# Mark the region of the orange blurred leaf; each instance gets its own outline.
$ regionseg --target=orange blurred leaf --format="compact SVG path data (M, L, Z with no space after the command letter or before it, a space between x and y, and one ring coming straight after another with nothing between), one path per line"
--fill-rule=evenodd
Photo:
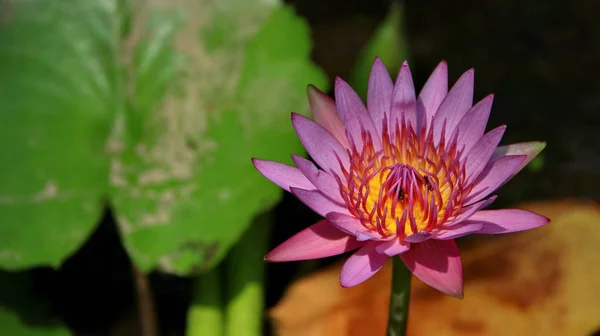
M484 236L460 242L464 265L465 299L459 300L446 296L414 279L413 284L408 336L434 335L439 336L462 335L545 335L549 336L590 335L600 327L600 208L596 203L550 202L520 207L549 216L553 221L543 228L500 236ZM275 326L277 336L334 336L385 335L390 285L390 264L363 285L344 290L339 284L340 264L299 280L290 287L282 301L269 312Z

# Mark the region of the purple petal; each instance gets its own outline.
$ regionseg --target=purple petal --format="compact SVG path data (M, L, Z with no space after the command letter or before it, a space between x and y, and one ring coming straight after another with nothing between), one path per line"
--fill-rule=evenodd
M304 158L292 154L292 158L298 168L315 187L332 200L344 205L344 201L340 195L338 183L332 175L324 171L320 170L310 161Z
M312 85L309 85L307 91L310 107L314 120L332 134L335 139L344 147L349 148L349 144L345 134L345 128L338 114L334 100Z
M501 210L483 210L476 213L469 219L469 222L479 223L483 226L478 233L483 234L500 234L528 230L542 226L550 222L548 218L538 214L529 211L518 209L503 209Z
M432 234L428 232L420 232L413 234L404 238L404 240L410 243L420 243L429 239L432 237Z
M487 123L493 102L494 95L490 94L473 106L461 120L457 126L454 132L458 133L457 143L457 147L459 151L466 154L473 146L484 134Z
M405 60L402 65L394 86L392 96L391 111L389 128L390 132L394 130L396 125L402 121L405 121L406 125L410 125L414 130L419 131L417 128L417 114L415 90L414 85L408 64Z
M514 173L513 176L519 172L545 148L546 144L545 142L527 142L525 143L518 143L505 146L501 146L496 149L491 159L494 160L504 156L513 155L526 155L527 157L520 167L518 167Z
M289 192L291 187L310 190L317 189L305 176L299 169L282 163L257 159L253 157L252 162L256 169L269 180L280 187Z
M363 226L361 222L353 216L341 213L331 212L326 215L326 217L330 222L331 224L347 234L354 235L358 241L376 240L379 241L391 239L382 237L377 231L370 230Z
M410 247L410 243L408 243L396 238L391 240L379 243L375 248L378 253L387 255L388 256L394 256L408 251Z
M494 151L497 147L507 127L503 125L492 130L485 134L473 147L468 153L465 158L464 164L464 168L466 172L467 181L471 182L476 179L489 162Z
M355 235L359 232L363 232L368 230L362 225L359 219L358 219L353 216L334 212L329 212L326 217L331 223L335 227L344 232L351 235Z
M292 122L300 140L308 153L323 170L328 171L332 171L342 177L340 162L345 167L349 167L349 160L348 153L340 143L324 128L315 122L299 114L292 113Z
M388 70L378 56L373 64L368 84L367 101L367 106L368 110L371 115L374 125L379 134L382 135L382 125L384 114L387 114L389 121L390 113L390 107L393 87L393 83L391 79Z
M466 204L477 202L486 197L511 177L512 177L514 172L522 163L526 158L525 154L518 156L506 156L494 161L490 162L478 177L474 183L474 187L468 196L465 200Z
M433 122L433 136L436 144L440 143L442 133L446 134L445 142L447 143L451 136L455 127L471 107L473 101L474 79L474 70L470 69L460 77L444 99L435 115ZM445 132L441 132L445 124Z
M448 223L443 225L444 228L449 228L453 226L458 224L463 221L466 220L476 212L490 205L496 200L497 196L493 196L489 198L467 206L463 207L458 215L454 218L449 220Z
M412 244L410 250L400 255L400 257L413 274L427 284L446 294L459 298L463 298L462 262L458 248L453 240L429 240L418 244Z
M380 241L381 239L382 238L378 234L373 231L368 231L364 230L366 231L356 231L355 234L357 240L362 242L363 241L371 241L375 240L376 241Z
M341 271L340 280L340 284L344 287L353 287L367 280L368 279L383 267L388 257L375 251L376 243L367 243L350 257L348 259L344 264Z
M332 201L324 195L324 194L317 190L307 190L294 188L290 188L292 194L293 194L302 202L314 211L323 217L326 217L327 214L331 212L336 212L349 215L348 209L343 206Z
M335 96L339 114L345 126L347 132L352 138L358 149L362 149L363 143L363 130L372 135L373 142L378 150L381 146L381 141L376 130L372 119L361 99L356 93L345 81L338 77L335 82Z
M438 64L438 65L425 84L418 97L417 102L418 115L424 118L422 121L423 125L418 125L419 131L422 127L429 128L434 117L441 103L447 94L448 90L448 78L447 63L443 61Z
M325 220L322 220L296 234L275 248L265 256L265 260L273 262L280 262L317 259L341 254L358 248L364 244L357 241L352 237L338 230Z
M483 225L482 223L474 222L470 221L466 221L458 224L454 225L449 228L439 230L435 235L435 239L444 240L459 238L469 234L476 233L482 229Z

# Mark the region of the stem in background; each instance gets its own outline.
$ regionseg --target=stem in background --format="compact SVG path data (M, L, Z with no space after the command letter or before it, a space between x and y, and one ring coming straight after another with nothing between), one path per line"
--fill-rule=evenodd
M219 275L219 268L215 267L210 271L201 275L194 280L194 285L191 304L188 312L186 336L204 336L208 335L215 336L219 336L223 335L223 313L221 293L221 278Z
M152 291L146 274L142 273L133 265L133 269L137 299L138 313L141 332L143 336L158 336L158 331Z
M264 256L267 251L271 225L272 213L269 212L258 216L247 231L232 249L226 262L228 285L228 302L226 308L227 317L226 326L226 336L263 336L264 298L264 279L265 265Z
M387 336L404 336L406 333L410 296L411 273L398 256L391 258L393 259L392 274L392 287L390 299L388 323L387 332Z

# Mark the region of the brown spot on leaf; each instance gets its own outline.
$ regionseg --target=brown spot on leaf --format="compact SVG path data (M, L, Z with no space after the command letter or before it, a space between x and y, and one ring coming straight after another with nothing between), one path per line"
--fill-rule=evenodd
M196 141L190 137L186 137L186 144L189 150L194 150L194 151L198 149L198 145Z
M466 265L464 271L464 277L470 281L477 281L494 280L505 279L509 277L513 271L514 273L515 265L505 254L498 254L489 259L489 257L477 259Z
M450 324L452 329L461 335L479 335L483 334L486 328L486 325L480 321L475 320L459 319L454 319Z
M524 310L535 307L542 303L543 301L553 297L558 290L562 281L563 275L561 269L562 265L558 251L548 249L540 251L530 251L532 255L528 257L530 261L526 266L515 269L513 274L506 284L498 291L493 293L496 298L500 301L518 308ZM518 257L513 254L513 258Z
M42 191L36 195L38 200L43 200L56 197L58 193L58 186L55 181L51 180L49 180Z
M161 260L161 267L164 271L173 272L172 267L172 260L178 258L184 254L192 254L200 257L200 261L190 267L186 274L189 275L197 274L203 271L205 271L217 255L218 249L220 244L216 241L210 242L206 242L198 240L187 240L180 244L180 245L170 256L166 257Z
M561 257L556 246L549 244L532 244L532 241L543 241L545 234L542 230L529 232L525 234L515 234L511 236L499 236L483 254L474 256L464 263L464 278L466 282L475 282L483 284L488 284L495 289L488 293L500 302L524 310L537 305L555 293L560 283L562 277L561 266L562 268Z
M442 293L438 291L433 291L427 287L417 287L419 288L414 288L411 294L412 296L412 300L418 300L422 302L426 302L429 304L433 304L436 302L443 300L446 296Z
M13 13L13 7L12 0L0 0L0 24L4 24L9 22L11 20Z

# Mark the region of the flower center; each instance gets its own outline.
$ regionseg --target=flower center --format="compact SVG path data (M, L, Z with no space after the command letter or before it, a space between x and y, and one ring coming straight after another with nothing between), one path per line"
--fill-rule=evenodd
M463 196L467 190L464 186L466 177L459 161L455 145L447 146L443 141L435 146L431 136L425 137L425 131L418 137L411 127L397 127L392 138L384 127L382 139L383 148L376 152L370 135L363 133L363 148L359 150L353 145L350 154L350 168L343 171L343 177L336 177L340 186L340 193L352 215L360 219L365 228L376 231L383 236L397 235L403 238L414 234L432 231L461 209Z

